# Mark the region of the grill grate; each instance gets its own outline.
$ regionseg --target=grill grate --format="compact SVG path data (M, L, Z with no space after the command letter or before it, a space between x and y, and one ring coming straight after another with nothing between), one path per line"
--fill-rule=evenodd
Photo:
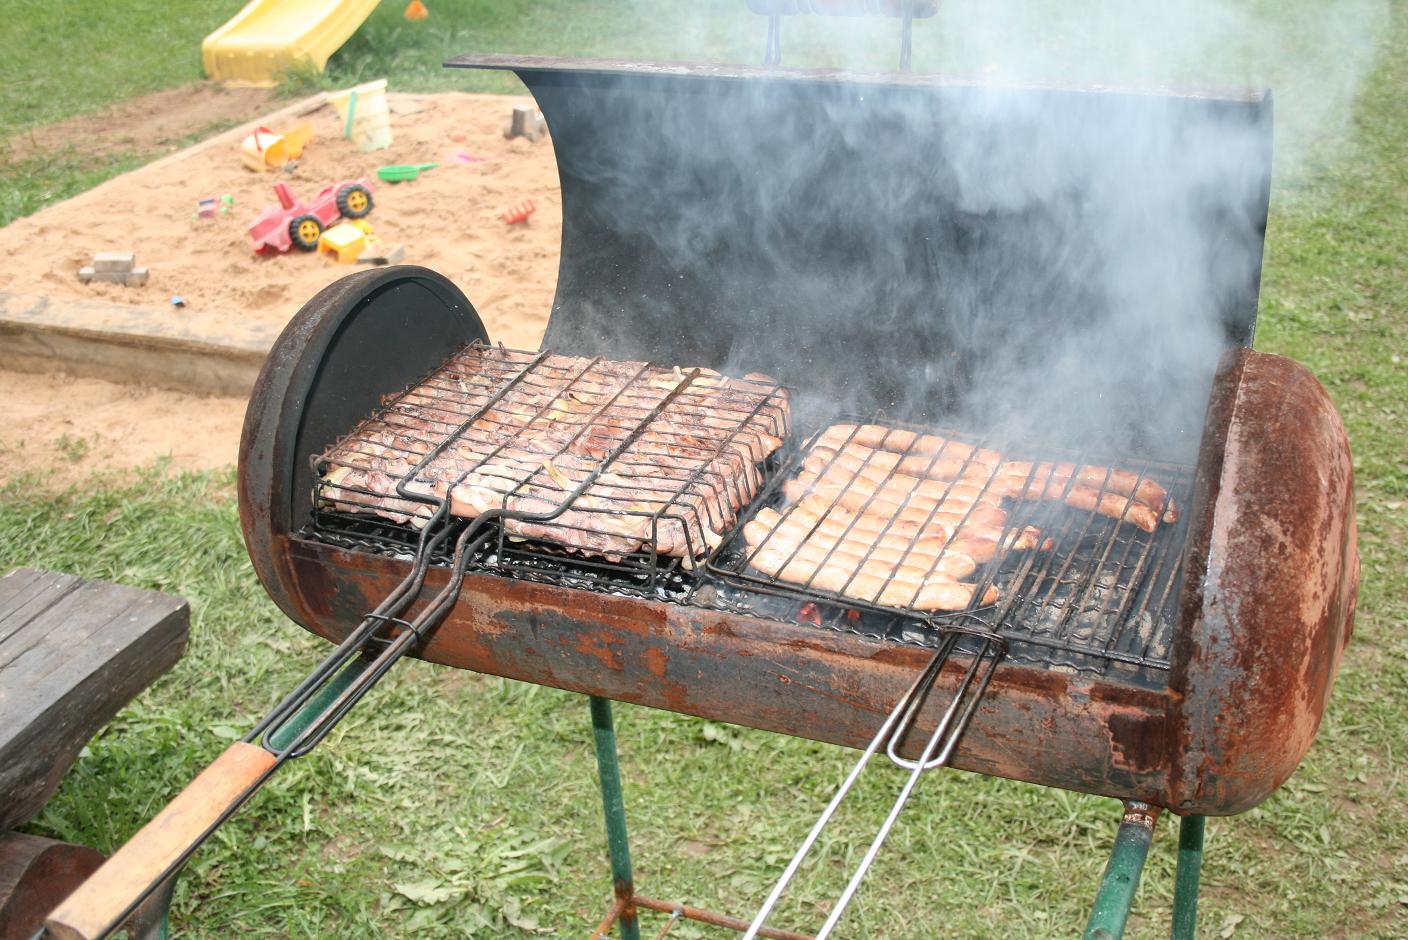
M482 551L477 563L531 576L624 580L631 586L652 588L707 555L733 526L737 511L748 504L766 478L762 466L789 435L787 392L766 377L726 378L712 371L524 352L475 344L461 351L424 380L394 398L316 460L315 531L344 541L379 540L392 552L405 553L414 539L384 531L386 522L420 528L447 502L454 517L500 520L496 542Z
M785 492L805 466L800 455L781 468L727 543L709 559L707 569L725 583L750 593L808 601L789 617L841 630L934 645L944 627L989 630L1011 641L1010 658L1078 670L1103 671L1114 664L1168 670L1188 514L1182 511L1174 524L1157 524L1152 533L1091 509L1075 508L1064 499L1077 487L1077 473L1057 488L1040 470L1055 458L1082 468L1100 466L1092 454L1043 454L1021 462L1030 466L1020 490L1052 490L1053 499L1011 501L991 556L981 561L971 579L973 602L953 611L919 610L894 601L890 583L885 580L862 592L854 575L828 590L815 583L816 574L784 581L754 566L767 543L749 545L744 526L769 509L780 525L793 518L814 534L833 506L845 525L855 517L840 506L841 494L821 498L825 507L817 510L815 494L807 509ZM949 459L955 479L974 469L966 485L992 496L995 475L979 471L977 455L992 449L993 441L942 431L945 445L933 453L901 453L901 459L930 465ZM1156 480L1178 506L1186 508L1192 489L1193 470L1182 465L1120 460L1137 485ZM898 462L867 482L858 508L869 508L881 490L897 478ZM1006 548L1034 529L1049 549L1020 551ZM1104 482L1083 495L1097 504L1119 497ZM916 433L939 433L876 418L876 423ZM834 548L818 564L802 566L802 575L821 570ZM972 508L955 525L960 541ZM928 510L926 522L943 510L942 499ZM834 456L818 470L823 474L838 467ZM805 456L822 436L819 432L801 451ZM990 588L996 589L996 601L981 603ZM860 566L870 560L874 545L861 556ZM901 552L914 549L917 533Z
M467 566L521 579L723 609L936 649L949 630L993 632L1010 642L1009 658L1086 671L1168 669L1188 514L1151 532L1058 499L1009 501L1000 536L969 579L976 601L953 611L920 610L877 590L867 597L847 581L827 590L815 584L784 582L755 568L743 527L767 509L784 518L800 504L787 496L821 432L798 453L788 443L787 393L755 377L720 390L717 373L524 352L474 344L383 406L316 461L315 509L303 535L345 547L408 558L414 556L419 530L467 479L485 482L504 521ZM995 442L945 431L941 448L917 448L924 430L881 419L889 427L914 432L915 448L898 459L953 463L955 477L965 477ZM1121 461L1138 482L1156 479L1185 510L1193 484L1190 467ZM897 463L871 479L856 510L868 509L897 477ZM1013 540L1035 528L1051 546L1045 551L1007 550ZM1096 465L1091 453L1042 453L1038 460ZM1045 487L1037 457L1033 454L1024 486ZM967 483L987 495L993 478L980 473ZM1096 504L1110 493L1103 481L1093 494ZM451 515L452 531L467 523ZM997 600L980 603L991 587Z

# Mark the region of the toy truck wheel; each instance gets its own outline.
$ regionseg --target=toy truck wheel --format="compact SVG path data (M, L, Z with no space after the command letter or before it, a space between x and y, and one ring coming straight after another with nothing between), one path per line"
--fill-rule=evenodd
M341 216L351 219L357 219L366 216L372 209L373 203L370 191L364 186L357 184L347 184L339 189L336 195L336 204Z
M316 251L323 229L322 223L316 216L309 214L294 217L289 224L289 234L292 244L303 251Z

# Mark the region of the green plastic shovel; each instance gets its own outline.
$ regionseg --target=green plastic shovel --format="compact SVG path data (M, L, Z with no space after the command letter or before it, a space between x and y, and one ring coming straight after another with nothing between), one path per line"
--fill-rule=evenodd
M423 163L421 164L389 165L380 167L377 171L378 178L386 182L397 182L415 180L422 171L438 168L439 163Z

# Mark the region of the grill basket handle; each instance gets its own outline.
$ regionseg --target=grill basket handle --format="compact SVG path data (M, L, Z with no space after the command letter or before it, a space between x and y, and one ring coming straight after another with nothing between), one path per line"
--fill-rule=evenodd
M109 934L127 918L144 892L153 884L166 879L214 825L235 809L275 766L275 755L255 745L236 741L194 779L177 796L50 914L45 923L50 936L68 940L96 940Z

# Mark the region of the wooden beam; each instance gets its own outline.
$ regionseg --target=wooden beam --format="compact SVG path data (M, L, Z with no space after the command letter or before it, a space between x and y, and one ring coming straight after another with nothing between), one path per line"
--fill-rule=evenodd
M189 628L189 605L181 597L68 575L21 568L0 577L0 833L31 820L49 798L82 748L120 709L174 664L184 652Z

